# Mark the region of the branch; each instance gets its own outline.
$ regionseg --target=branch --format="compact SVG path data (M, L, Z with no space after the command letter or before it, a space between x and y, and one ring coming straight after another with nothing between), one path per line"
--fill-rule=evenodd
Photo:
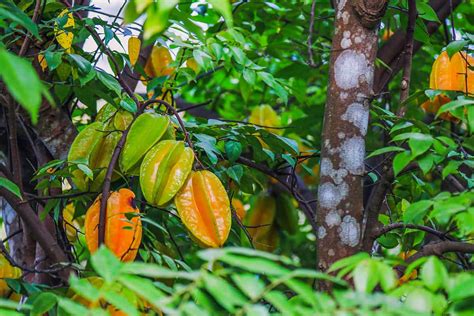
M445 253L453 252L460 253L474 253L474 244L462 242L454 241L440 241L442 242L431 243L425 246L418 252L406 260L407 263L411 263L422 257L434 255L440 257Z
M408 0L408 7L409 11L408 16L408 22L406 36L406 41L404 55L404 65L402 79L401 84L401 88L400 103L402 103L408 98L411 78L412 59L413 53L414 33L417 16L416 0ZM398 112L398 116L404 116L406 110L406 106L401 106Z
M4 197L21 218L24 224L28 227L32 228L31 231L32 236L41 246L49 258L58 263L64 262L68 262L67 258L54 236L50 233L34 211L28 204L21 203L21 199L5 188L0 187L0 195ZM67 280L67 275L63 275L63 279ZM0 173L2 177L6 174Z
M312 39L313 41L313 32L315 16L315 12L316 0L313 0L312 3L311 8L310 19L309 32L307 41L308 49L309 66L311 67L315 67L316 65L314 61L313 50L312 45L313 47Z
M374 81L374 91L377 96L386 86L389 82L397 73L401 69L400 56L405 47L403 43L406 43L406 33L402 30L398 30L379 50L377 56L383 63L389 66L389 69L382 67L378 67L375 72ZM463 1L459 0L445 1L447 0L431 0L429 4L437 14L439 19L442 20L446 19L449 15L451 11L449 2L452 2L452 8L455 8ZM441 24L433 22L426 23L427 30L430 35L436 32ZM422 42L414 41L413 52L417 51L422 47Z
M454 241L455 239L444 232L440 231L428 226L412 224L398 223L393 223L386 226L382 227L373 232L372 238L376 239L385 234L393 230L400 229L415 229L423 231L438 237L444 240L445 239L450 241Z

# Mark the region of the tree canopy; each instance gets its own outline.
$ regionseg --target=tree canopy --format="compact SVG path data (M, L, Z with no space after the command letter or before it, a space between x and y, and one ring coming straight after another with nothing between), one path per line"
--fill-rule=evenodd
M0 215L2 227L0 249L0 311L6 315L314 315L376 315L470 315L474 310L473 240L474 230L474 54L474 8L470 0L400 0L340 1L312 0L259 1L248 0L168 1L0 0Z

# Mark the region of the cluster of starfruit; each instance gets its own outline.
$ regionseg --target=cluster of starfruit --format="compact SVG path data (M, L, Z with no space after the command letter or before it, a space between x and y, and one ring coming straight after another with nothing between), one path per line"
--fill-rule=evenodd
M267 192L259 194L243 220L252 239L253 244L257 250L272 251L278 246L280 237L279 232L284 231L291 235L295 234L298 230L298 211L294 204L294 200L287 194L279 194L275 196Z
M105 177L107 168L110 163L113 152L121 136L121 132L126 129L133 119L132 114L124 110L118 110L113 106L108 104L99 111L96 121L90 124L79 133L72 144L68 156L68 162L72 165L79 167L72 172L72 180L79 190L84 191L97 192L101 190ZM115 172L114 179L119 178L119 173ZM90 174L92 170L95 174Z

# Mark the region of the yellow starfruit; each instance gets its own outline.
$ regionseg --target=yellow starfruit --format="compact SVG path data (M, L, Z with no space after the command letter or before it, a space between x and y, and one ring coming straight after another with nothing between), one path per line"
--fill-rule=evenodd
M183 187L178 193L175 198L175 202L180 218L191 234L204 245L210 247L219 247L223 245L227 239L231 228L231 217L230 202L225 189L218 177L208 170L192 172Z
M141 44L141 40L137 37L130 37L128 41L128 53L130 62L133 67L136 63L139 57Z
M145 156L141 165L140 172L140 183L143 194L145 198L149 203L159 206L163 205L170 201L182 187L187 177L191 171L194 160L194 155L191 148L185 146L183 141L165 140L155 145Z
M280 118L276 112L275 112L271 106L267 105L262 105L253 108L250 115L249 120L250 123L266 127L267 130L273 133L279 134L280 130L271 127L281 127L281 122Z
M8 285L6 281L3 279L17 279L21 277L22 273L21 269L17 267L12 266L4 256L4 255L0 253L0 297L6 297L10 294L11 290Z

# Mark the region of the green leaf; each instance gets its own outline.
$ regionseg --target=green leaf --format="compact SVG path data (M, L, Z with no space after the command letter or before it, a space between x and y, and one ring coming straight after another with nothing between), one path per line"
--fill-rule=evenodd
M379 280L379 275L376 264L372 259L367 259L358 263L352 273L355 289L360 292L370 293L374 289L377 284Z
M57 68L62 62L62 58L63 52L55 52L47 51L44 53L44 57L46 60L49 70L51 70L51 71Z
M15 183L4 177L0 177L0 187L4 187L5 188L12 193L21 199L22 199L21 193L19 188Z
M100 297L100 293L98 289L94 286L86 279L80 279L76 276L72 275L69 280L70 288L75 291L74 292L79 294L90 301L95 301L99 299Z
M5 83L9 91L12 95L30 115L33 124L36 124L38 117L39 108L41 104L42 95L45 91L44 87L31 63L22 58L16 56L3 49L0 48L0 76Z
M144 24L144 38L149 39L153 36L160 33L165 30L168 24L169 17L170 13L175 7L178 4L179 0L162 0L164 1L155 2L150 5L147 10L147 18Z
M360 252L352 256L348 257L347 257L337 261L333 264L331 266L327 271L328 273L336 271L346 267L354 266L363 260L370 258L369 254L365 252Z
M432 7L427 3L420 0L416 1L416 8L418 12L419 17L425 20L430 21L441 23L436 13Z
M120 271L122 267L122 264L110 250L104 246L102 246L91 256L91 262L92 266L97 273L104 278L105 282L111 282L120 275Z
M276 307L282 314L283 315L295 315L291 304L289 304L287 296L282 293L283 292L275 291L270 291L264 295L265 300L269 301L272 305Z
M228 28L232 28L233 26L233 19L231 6L229 0L208 0L209 2L215 10L221 13L225 20L228 27Z
M242 146L240 142L232 141L227 141L224 146L226 154L229 160L229 161L234 162L239 158L242 152Z
M57 302L57 297L55 294L48 292L43 292L36 296L33 302L32 311L30 312L34 315L42 315L47 312L55 306Z
M449 288L448 294L449 292L449 298L454 301L456 301L464 299L470 297L474 297L474 275L473 275L468 276L468 277L457 282L457 284L450 289Z
M122 88L119 83L114 77L107 73L100 71L98 72L97 73L97 78L108 88L113 91L118 95L116 96L121 96L122 90Z
M250 69L245 68L242 74L245 81L250 85L254 85L255 83L256 78L255 71L254 71Z
M429 208L433 205L433 201L429 200L422 200L411 204L405 211L403 215L403 221L406 223L413 223L417 224L422 222Z
M260 279L258 275L250 274L247 273L243 274L236 274L232 275L232 279L242 292L248 296L251 300L258 298L263 292L265 288L265 283Z
M366 157L368 158L383 154L385 153L397 151L396 152L404 151L404 149L400 147L396 146L388 146L376 150L374 151L369 155Z
M235 311L235 307L245 305L247 301L241 292L227 282L223 279L210 274L205 274L203 278L203 282L206 289L221 306L225 308L228 312L232 313ZM225 293L225 295L222 294Z
M1 21L6 18L11 20L23 26L32 34L38 39L40 39L38 28L36 24L31 20L29 16L12 3L7 2L3 0L0 7L0 17L2 17Z
M128 275L124 275L119 278L119 280L122 284L146 300L155 307L160 309L163 307L159 300L164 297L164 293L154 286L152 281L139 277Z
M129 112L134 113L136 113L138 109L137 110L137 105L134 101L134 100L127 96L128 97L126 97L120 101L119 105L124 109Z
M227 175L236 182L240 184L240 180L243 175L243 169L242 165L238 164L233 166L232 166L226 170Z
M436 115L436 117L445 112L452 111L460 107L463 107L467 105L472 105L474 104L474 100L466 99L458 99L445 104L442 106L441 106Z
M420 276L425 285L432 291L434 292L441 288L448 282L448 273L444 265L437 257L431 256L423 265L420 272Z
M409 151L405 151L396 155L393 161L393 165L394 173L395 176L399 174L412 160L412 157Z
M283 267L277 263L263 258L255 257L254 258L233 254L229 253L221 257L220 260L226 263L231 265L254 273L258 273L266 275L278 275L278 276L286 274L290 272L289 270Z
M465 46L469 44L469 41L463 40L456 40L458 41L454 41L450 42L446 48L447 53L450 59L454 54L464 49Z
M434 140L431 136L427 135L423 136L425 137L413 137L409 138L408 143L412 153L412 158L413 158L422 154L428 150L431 146L432 145Z
M65 298L60 298L58 301L58 305L63 309L70 315L88 315L89 313L89 309L69 299Z
M74 54L68 54L67 56L71 59L77 64L79 71L83 74L88 74L92 69L92 64L86 59L80 55Z

